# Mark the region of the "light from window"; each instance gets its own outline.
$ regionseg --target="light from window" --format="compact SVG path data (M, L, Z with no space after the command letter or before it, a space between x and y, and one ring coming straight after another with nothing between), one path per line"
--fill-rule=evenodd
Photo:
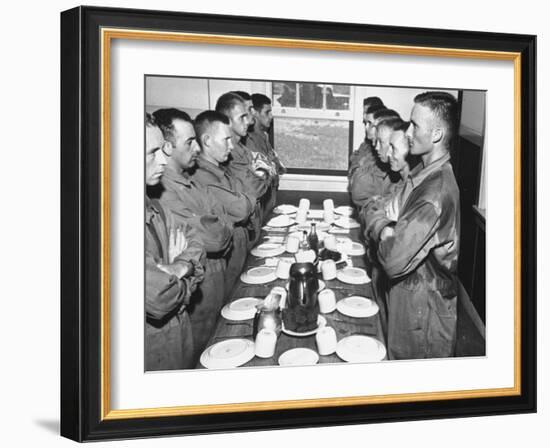
M324 119L292 118L278 117L273 120L275 148L286 168L297 169L342 170L347 170L348 166L349 142L350 125L348 121Z

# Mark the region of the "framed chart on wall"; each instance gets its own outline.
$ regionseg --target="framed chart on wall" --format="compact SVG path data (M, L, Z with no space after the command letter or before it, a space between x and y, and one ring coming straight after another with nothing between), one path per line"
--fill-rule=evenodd
M211 15L169 12L80 7L61 13L62 147L62 394L62 435L80 441L213 432L222 432L527 412L536 411L536 318L535 36ZM462 200L472 217L468 236L484 245L461 243L461 251L475 261L462 267L467 293L485 297L481 306L472 299L483 322L483 349L475 355L373 362L343 362L334 355L333 362L287 367L257 363L229 369L174 368L146 369L146 337L144 209L146 161L143 152L146 136L143 114L176 107L196 120L202 111L215 108L218 94L243 87L269 98L275 123L267 136L290 168L280 179L280 193L302 190L348 194L347 168L355 149L364 138L362 98L377 96L388 98L404 121L415 120L410 113L416 97L424 91L443 91L461 104L459 141L462 151L452 160ZM311 139L320 139L316 150L304 156L291 148L305 148ZM476 148L483 148L482 157L473 165ZM322 134L329 128L330 139L322 142Z

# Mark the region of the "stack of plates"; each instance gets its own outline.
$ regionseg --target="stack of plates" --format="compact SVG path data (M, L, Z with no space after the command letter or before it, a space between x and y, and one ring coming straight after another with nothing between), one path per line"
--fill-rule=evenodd
M345 283L358 285L363 284L370 282L370 279L364 269L353 267L347 267L337 272L337 279Z
M346 216L342 216L342 217L335 221L334 224L339 227L347 229L351 229L360 227L360 224L354 219Z
M338 301L336 307L339 312L345 315L352 317L363 318L372 316L376 314L379 310L378 305L373 301L365 297L359 296L350 296Z
M375 362L383 360L386 356L386 348L381 342L374 338L362 335L352 335L339 341L337 345L336 353L342 360L353 363L364 362Z
M254 342L246 339L229 339L217 343L209 347L201 354L200 363L205 367L209 369L224 369L237 367L242 365L251 360L254 356Z
M272 227L287 227L293 225L296 221L287 215L279 215L272 218L267 222L267 226Z
M293 205L287 204L282 204L278 206L273 210L273 212L279 214L283 214L285 215L294 213L297 211L297 207Z
M262 284L270 282L277 278L276 273L276 268L262 266L253 268L244 273L240 277L241 281L248 284Z
M229 320L235 321L239 321L248 320L254 318L257 310L256 306L262 302L262 300L258 298L250 297L245 297L237 299L232 302L227 304L222 308L221 313L223 317Z
M263 258L267 257L271 257L279 255L285 252L285 247L281 244L279 244L268 242L259 245L251 250L251 254L257 257Z
M350 216L353 214L354 210L352 207L348 206L338 206L340 207L336 207L334 210L335 213L343 216Z
M306 348L295 348L286 351L279 357L278 361L279 365L284 366L297 366L312 365L316 364L319 360L319 355L314 351L310 349Z

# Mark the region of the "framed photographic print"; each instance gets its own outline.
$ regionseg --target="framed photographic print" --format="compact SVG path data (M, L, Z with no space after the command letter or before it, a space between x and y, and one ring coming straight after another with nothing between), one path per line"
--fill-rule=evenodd
M536 412L536 319L535 36L88 7L80 7L61 13L62 323L61 434L81 441L530 412Z

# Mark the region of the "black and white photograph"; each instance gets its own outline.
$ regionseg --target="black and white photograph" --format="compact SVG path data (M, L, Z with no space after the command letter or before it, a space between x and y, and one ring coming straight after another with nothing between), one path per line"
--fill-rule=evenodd
M448 87L376 85L354 84L333 83L320 76L319 81L238 79L149 74L144 77L145 204L144 208L145 276L144 368L145 372L196 369L267 368L341 363L418 362L431 358L485 357L486 290L485 273L486 167L486 91Z

